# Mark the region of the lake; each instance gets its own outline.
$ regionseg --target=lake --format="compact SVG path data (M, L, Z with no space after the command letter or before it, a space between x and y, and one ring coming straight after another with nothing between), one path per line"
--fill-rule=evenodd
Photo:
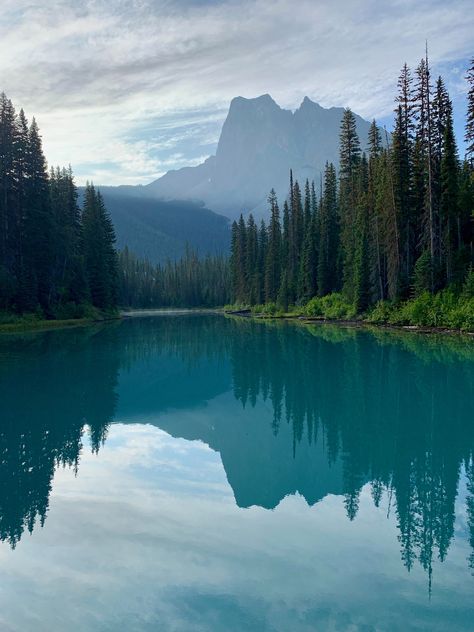
M325 325L306 326L296 323L269 323L211 315L139 317L100 326L0 337L0 629L5 632L228 631L473 631L474 625L474 340L398 332L357 330Z

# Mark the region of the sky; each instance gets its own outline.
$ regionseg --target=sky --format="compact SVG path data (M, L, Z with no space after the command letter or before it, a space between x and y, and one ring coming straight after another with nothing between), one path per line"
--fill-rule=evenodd
M344 106L369 119L375 118L390 128L397 77L405 60L414 69L422 56L428 39L433 75L443 74L453 100L457 135L461 154L467 88L464 79L469 59L474 56L474 14L471 0L393 0L389 3L374 0L106 0L0 0L0 89L40 125L47 160L53 165L72 165L79 185L90 179L99 185L146 184L171 169L197 164L214 152L230 101L235 96L254 97L269 92L281 107L296 109L306 95L323 106Z

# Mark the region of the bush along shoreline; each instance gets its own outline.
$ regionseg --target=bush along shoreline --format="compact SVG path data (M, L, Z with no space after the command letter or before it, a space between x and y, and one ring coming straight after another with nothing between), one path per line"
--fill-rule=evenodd
M16 314L12 312L0 312L0 334L8 333L29 332L57 329L69 328L116 320L121 318L120 312L114 309L106 310L99 310L87 304L83 309L74 314L70 312L56 315L54 318L45 318L43 313L39 310L33 313L20 314Z
M358 325L369 325L416 329L422 331L442 331L466 333L474 333L474 270L470 270L463 286L457 289L448 288L433 294L427 291L414 298L403 301L380 301L364 312L358 312L354 303L349 303L342 293L334 293L310 299L306 304L291 306L286 309L277 303L250 306L240 305L226 306L224 312L264 318L281 318L314 321L348 323Z

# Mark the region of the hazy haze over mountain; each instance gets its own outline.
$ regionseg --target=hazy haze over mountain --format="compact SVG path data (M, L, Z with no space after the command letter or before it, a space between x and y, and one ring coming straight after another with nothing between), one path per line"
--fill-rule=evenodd
M288 188L289 170L293 168L294 176L302 183L307 179L316 181L317 189L326 160L338 164L339 136L343 108L324 108L306 97L295 112L280 108L270 95L266 94L252 99L237 97L232 100L228 115L223 126L216 153L200 165L171 171L146 187L147 194L166 199L202 200L211 210L233 217L251 211L258 216L266 215L266 200L271 187L275 188L280 200L286 196ZM366 146L369 122L356 115L357 126L362 148Z

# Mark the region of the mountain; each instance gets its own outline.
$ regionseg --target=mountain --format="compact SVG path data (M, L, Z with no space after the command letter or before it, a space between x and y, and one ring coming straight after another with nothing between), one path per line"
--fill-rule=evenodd
M115 228L118 249L122 249L126 246L140 258L146 258L153 263L162 263L169 259L174 260L184 254L187 244L202 255L228 253L230 241L229 219L217 214L197 202L178 200L165 201L151 197L143 190L147 187L129 186L120 187L99 187ZM83 190L79 190L82 197Z
M280 108L269 94L252 99L237 97L233 99L219 139L216 155L210 157L200 165L169 172L157 180L144 187L147 195L164 199L180 199L200 201L210 208L231 218L250 211L259 216L266 216L266 200L271 187L275 188L280 200L286 196L288 188L289 170L293 169L295 177L303 183L307 178L318 184L326 162L338 163L340 125L344 108L324 108L306 97L295 112ZM357 130L363 147L365 147L370 124L356 114Z
M115 226L118 248L126 246L137 255L156 262L179 258L188 244L202 254L228 252L230 241L229 219L251 212L258 218L268 216L267 199L269 191L274 187L280 200L287 196L290 168L300 183L314 179L318 188L326 160L338 164L340 126L344 108L324 108L306 97L295 112L282 108L267 94L253 99L238 97L233 99L221 132L215 156L211 156L198 166L171 171L149 185L110 187L100 187ZM356 114L357 130L364 148L370 124Z

